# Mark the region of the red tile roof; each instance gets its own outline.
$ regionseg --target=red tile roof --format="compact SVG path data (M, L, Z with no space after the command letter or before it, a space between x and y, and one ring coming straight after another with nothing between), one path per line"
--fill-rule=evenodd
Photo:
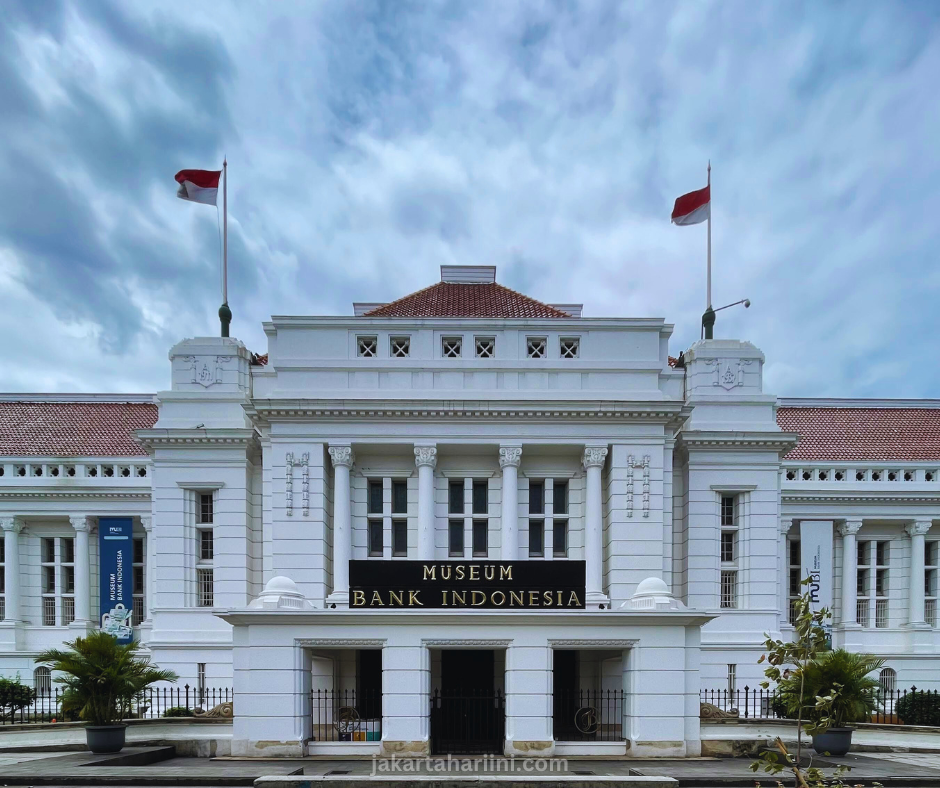
M150 403L128 402L68 402L0 401L0 456L43 456L66 457L97 456L115 457L130 456L147 456L144 450L134 439L134 430L151 428L157 420L157 406Z
M567 313L496 283L474 284L440 282L365 313L363 317L402 317L425 318L444 317L463 318L565 318L570 317Z
M800 433L800 442L784 459L815 461L927 461L940 460L940 409L927 408L841 407L780 407L777 412L777 422L783 431Z

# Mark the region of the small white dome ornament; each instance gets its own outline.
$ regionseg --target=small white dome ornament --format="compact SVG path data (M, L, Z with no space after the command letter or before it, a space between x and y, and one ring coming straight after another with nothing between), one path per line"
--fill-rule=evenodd
M308 610L313 609L312 605L304 596L294 581L285 576L276 576L270 579L261 594L247 605L249 609L267 609Z
M685 605L674 597L666 584L661 578L653 576L645 579L639 583L632 597L620 606L620 610L653 611L680 611L688 609Z

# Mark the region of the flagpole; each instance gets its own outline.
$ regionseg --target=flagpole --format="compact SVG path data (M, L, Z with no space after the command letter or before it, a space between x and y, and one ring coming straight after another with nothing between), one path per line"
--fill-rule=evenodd
M222 273L222 291L223 303L219 310L219 316L221 324L221 337L229 337L229 326L231 321L232 315L231 311L228 305L227 292L227 161L224 157L223 164L223 250Z
M711 249L711 222L712 204L710 188L710 176L711 168L709 159L707 171L707 186L709 190L708 215L707 222L707 307L702 319L702 324L704 339L709 340L713 339L713 329L715 321L715 313L712 307L712 272Z

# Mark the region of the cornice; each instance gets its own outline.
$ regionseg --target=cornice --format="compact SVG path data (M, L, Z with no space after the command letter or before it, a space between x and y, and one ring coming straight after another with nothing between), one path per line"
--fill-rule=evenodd
M483 420L552 420L560 418L589 420L630 421L636 420L670 422L686 417L691 411L683 402L547 401L543 400L481 401L439 400L364 400L360 401L272 400L255 399L250 405L245 405L246 412L258 421L285 420L343 420L360 419L445 420L460 419Z
M139 443L149 450L158 447L168 447L196 445L231 446L242 446L246 448L256 440L257 434L253 428L230 428L228 429L160 429L138 430L136 434Z
M450 647L484 647L507 648L513 643L512 639L462 638L430 638L421 640L423 646L431 648Z
M794 447L799 439L798 434L781 432L735 431L683 431L678 434L677 441L683 448L722 448L731 447L748 450L775 450L780 452L788 451Z
M133 492L114 490L105 491L92 489L79 490L73 489L58 489L50 487L28 489L0 489L0 500L30 500L43 499L66 500L95 500L150 501L152 496L151 492Z
M295 638L294 642L296 646L313 648L320 647L373 648L383 648L387 643L387 639L381 638L373 638L369 639L357 638Z
M631 648L639 643L639 639L628 639L576 638L574 639L548 639L549 647L572 648Z
M895 504L912 503L917 504L921 503L935 505L940 504L940 490L934 493L916 492L907 493L903 492L864 492L798 491L783 489L781 494L783 502L792 503L830 503L837 504L882 503Z

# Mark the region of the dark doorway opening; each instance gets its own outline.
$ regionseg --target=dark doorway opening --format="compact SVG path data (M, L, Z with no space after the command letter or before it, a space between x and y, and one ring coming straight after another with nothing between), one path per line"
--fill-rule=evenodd
M490 650L446 650L441 652L441 672L440 689L433 693L431 699L431 746L433 754L501 754L503 747L505 724L505 705L502 693L495 688L494 673L495 665L494 652Z
M382 650L357 650L357 665L356 669L357 689L357 710L361 718L381 718L382 714Z
M578 738L575 723L575 717L580 705L578 696L579 682L579 656L577 650L553 650L553 726L555 740L569 740Z

